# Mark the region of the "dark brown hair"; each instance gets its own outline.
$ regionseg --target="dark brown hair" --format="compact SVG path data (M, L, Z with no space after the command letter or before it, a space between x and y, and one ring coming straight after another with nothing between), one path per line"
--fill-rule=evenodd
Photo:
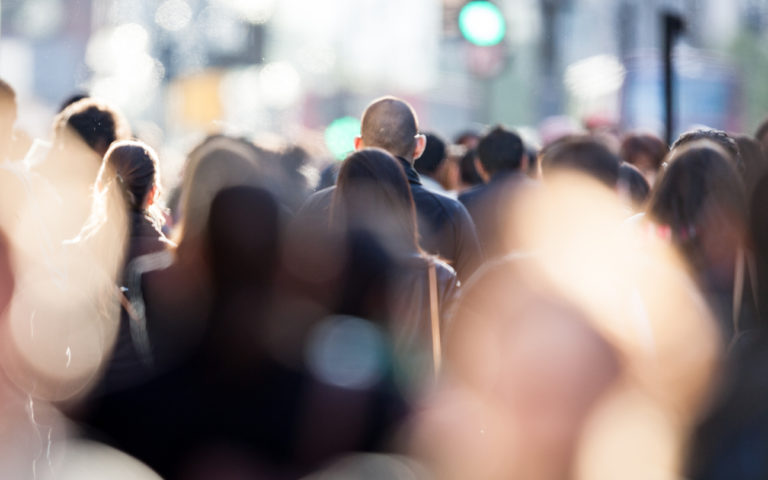
M386 236L405 248L412 248L422 254L418 241L418 234L414 202L403 168L395 157L384 150L377 148L367 148L350 154L342 165L339 174L332 204L332 223L349 228L359 228L370 229Z
M623 138L620 150L619 155L623 161L629 164L637 166L638 158L643 155L651 161L650 165L654 170L659 170L669 149L665 142L656 136L651 134L643 133L630 133Z

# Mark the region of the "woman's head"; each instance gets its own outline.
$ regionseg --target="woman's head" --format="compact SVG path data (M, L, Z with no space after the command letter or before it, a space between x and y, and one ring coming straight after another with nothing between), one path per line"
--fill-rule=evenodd
M136 211L145 211L153 205L160 187L158 159L156 153L147 145L138 141L119 141L114 143L105 154L99 176L100 183L115 181L123 194L129 209Z
M113 227L126 224L128 212L136 212L144 214L158 226L162 225L163 217L162 212L155 203L160 188L158 162L155 152L147 145L138 141L117 141L109 148L102 161L95 184L94 197L90 216L78 238L87 238L104 229L104 225L108 223Z
M655 185L649 202L648 211L657 221L670 227L673 238L683 249L696 268L710 265L731 256L743 240L743 234L746 224L746 202L743 184L737 171L725 152L710 143L695 142L689 146L675 150L669 156L668 165Z
M418 246L415 207L405 173L398 160L384 150L373 148L366 148L350 155L341 166L333 202L333 219L335 223L343 222L347 228L360 228L372 231L394 248L420 251Z

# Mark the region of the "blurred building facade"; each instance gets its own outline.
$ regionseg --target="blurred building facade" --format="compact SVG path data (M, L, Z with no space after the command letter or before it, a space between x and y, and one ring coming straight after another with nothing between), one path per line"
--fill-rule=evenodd
M461 37L456 19L466 0L249 0L0 0L0 74L14 85L37 119L53 112L64 98L81 89L119 104L134 122L148 122L173 135L193 130L267 131L296 136L323 129L335 119L358 115L370 98L385 94L399 95L414 103L424 127L450 136L468 128L496 122L534 126L548 116L566 113L579 120L598 114L621 122L624 127L659 130L661 113L659 48L661 40L660 16L663 11L676 11L685 19L687 30L677 49L681 128L695 123L750 131L768 109L768 89L759 78L768 71L765 24L768 17L768 0L497 0L507 23L506 37L497 47L475 47Z

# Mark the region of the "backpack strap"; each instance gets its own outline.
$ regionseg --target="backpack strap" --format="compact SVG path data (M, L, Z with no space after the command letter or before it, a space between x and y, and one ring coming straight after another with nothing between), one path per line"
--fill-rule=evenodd
M440 332L439 311L439 303L437 291L436 268L434 262L430 260L428 269L429 285L430 313L432 343L433 363L435 375L438 375L441 367L442 357Z
M151 271L167 268L172 264L173 256L169 251L163 251L136 257L126 267L126 287L119 292L121 303L130 318L130 330L132 342L137 351L142 362L147 366L152 366L154 362L151 346L146 324L146 307L141 286L141 279L144 274Z

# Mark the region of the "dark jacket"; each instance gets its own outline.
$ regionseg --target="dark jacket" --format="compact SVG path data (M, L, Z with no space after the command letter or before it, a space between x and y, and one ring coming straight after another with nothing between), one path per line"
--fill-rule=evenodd
M496 258L508 254L514 247L505 236L505 227L512 220L510 216L511 206L514 196L524 189L532 187L535 183L527 178L523 173L515 172L500 172L494 175L488 183L475 186L459 195L458 199L466 208L474 222L481 247L487 259Z
M472 219L462 204L451 198L430 191L423 187L418 174L410 163L402 158L398 157L405 171L416 208L421 247L426 251L446 259L455 269L460 280L464 281L473 273L482 261L480 246ZM309 197L297 214L296 222L316 222L318 226L327 225L335 185L319 191Z
M107 368L97 391L106 392L122 388L147 378L151 372L147 359L143 359L131 330L131 322L135 322L123 306L121 310L121 314L117 337L112 355L108 363ZM125 262L126 267L120 287L123 291L125 302L131 297L131 292L125 288L130 283L129 279L132 261L141 256L166 250L171 244L165 237L142 212L131 212L129 219L130 225L130 235L127 247Z
M408 373L416 375L432 372L432 355L433 347L429 274L429 264L434 263L435 271L440 343L444 343L446 330L451 319L451 314L455 300L458 294L458 283L455 270L443 262L418 255L414 255L399 261L396 276L392 283L392 297L393 314L390 319L396 351L409 363L408 367L418 371Z

